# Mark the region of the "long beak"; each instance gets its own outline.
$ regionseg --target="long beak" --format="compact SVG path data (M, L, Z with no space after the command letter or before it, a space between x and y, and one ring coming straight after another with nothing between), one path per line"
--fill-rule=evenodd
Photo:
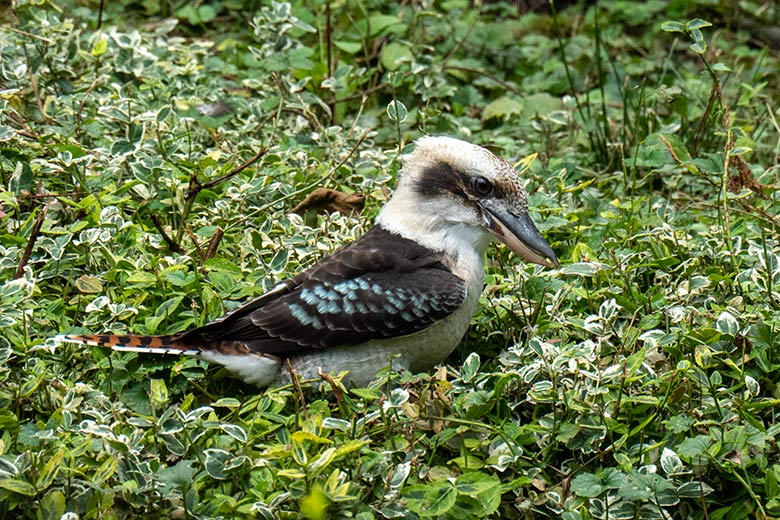
M515 215L510 212L492 200L482 200L480 205L491 220L490 227L491 231L511 250L525 260L531 262L548 267L559 267L559 263L555 254L548 243L542 236L531 219L527 214Z

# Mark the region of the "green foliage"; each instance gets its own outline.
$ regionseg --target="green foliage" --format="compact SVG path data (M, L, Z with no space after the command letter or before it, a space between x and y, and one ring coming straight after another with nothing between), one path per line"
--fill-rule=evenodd
M778 57L768 49L778 8L731 2L611 2L523 16L504 3L440 2L275 2L132 0L106 3L99 29L97 2L20 1L0 17L0 430L0 516L12 518L441 518L771 518L780 516L778 447L780 280ZM354 238L368 226L398 170L397 154L421 134L451 134L490 146L517 165L529 187L533 215L563 262L559 271L521 265L502 248L493 249L482 306L464 343L435 375L383 374L371 388L348 389L315 384L259 391L193 359L155 358L54 344L46 340L59 332L173 333L213 319ZM300 217L288 211L316 186L369 194L365 216Z

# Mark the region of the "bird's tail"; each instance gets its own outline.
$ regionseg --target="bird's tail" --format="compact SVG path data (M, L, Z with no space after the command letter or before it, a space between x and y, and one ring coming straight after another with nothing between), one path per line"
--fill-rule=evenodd
M104 347L119 351L125 351L156 354L183 355L198 356L202 350L189 344L183 344L177 341L175 336L153 336L131 335L57 335L54 340L61 342Z

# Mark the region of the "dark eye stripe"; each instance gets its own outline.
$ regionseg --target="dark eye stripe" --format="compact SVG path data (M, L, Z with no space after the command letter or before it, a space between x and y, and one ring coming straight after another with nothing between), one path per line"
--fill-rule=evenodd
M442 162L426 168L422 173L419 179L416 180L416 188L418 192L428 196L432 196L449 193L461 198L466 198L464 180L464 176L449 164Z
M424 169L419 177L415 181L415 187L418 192L427 196L433 196L445 194L451 194L463 200L488 197L501 198L505 195L500 185L493 184L490 180L482 176L473 177L458 170L446 162L441 162ZM476 184L484 184L484 190Z

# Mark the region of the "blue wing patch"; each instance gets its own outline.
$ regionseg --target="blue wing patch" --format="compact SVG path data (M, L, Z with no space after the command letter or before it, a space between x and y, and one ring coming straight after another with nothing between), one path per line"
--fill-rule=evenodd
M315 349L359 344L371 340L403 336L415 333L446 317L461 306L466 298L466 285L443 264L440 253L425 248L414 242L375 227L357 241L341 249L301 274L283 282L267 293L207 325L187 332L175 339L206 344L237 340L253 351L271 354L295 354Z
M409 335L424 329L447 316L463 304L467 295L464 283L448 271L428 268L405 273L367 273L347 280L329 278L308 280L298 289L268 304L250 315L252 323L276 338L306 348L325 348L336 345L354 345L370 340ZM280 343L277 348L262 339L257 346L269 353L286 352L290 347ZM317 330L321 334L311 334Z

